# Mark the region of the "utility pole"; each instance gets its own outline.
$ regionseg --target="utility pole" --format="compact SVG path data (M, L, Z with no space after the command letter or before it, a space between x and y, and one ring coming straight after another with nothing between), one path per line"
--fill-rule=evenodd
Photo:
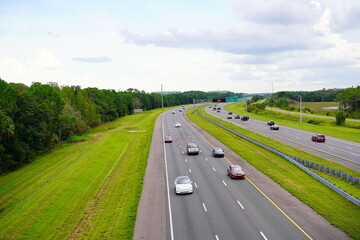
M302 97L300 94L299 98L300 104L300 110L299 108L300 112L300 123L302 123Z
M162 108L163 110L163 84L161 84L161 96Z

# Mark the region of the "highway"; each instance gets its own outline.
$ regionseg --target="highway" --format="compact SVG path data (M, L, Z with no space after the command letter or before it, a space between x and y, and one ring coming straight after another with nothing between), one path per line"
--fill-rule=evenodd
M301 227L297 226L259 191L248 178L241 180L232 180L227 175L226 170L230 163L226 158L214 158L211 154L212 145L186 122L181 113L168 111L163 115L162 122L163 137L171 134L174 143L163 143L164 151L167 207L166 211L168 219L167 224L167 239L251 239L278 239L312 239ZM174 181L177 176L189 176L193 182L194 190L193 194L185 195L176 195L174 189ZM200 154L188 156L186 152L186 145L190 142L194 142L199 146ZM175 122L180 122L182 126L178 128L174 127Z
M222 108L221 112L214 111L210 108L206 108L206 111L210 114L219 118L226 120L243 128L273 139L291 146L293 146L302 150L337 163L360 172L360 143L353 142L337 138L326 136L326 140L325 143L315 142L311 141L311 137L314 133L289 127L279 125L280 129L278 130L270 130L270 127L263 121L252 119L248 121L242 121L239 119L234 119L235 115L234 114L232 119L227 119L228 111L223 109L224 104L221 104Z

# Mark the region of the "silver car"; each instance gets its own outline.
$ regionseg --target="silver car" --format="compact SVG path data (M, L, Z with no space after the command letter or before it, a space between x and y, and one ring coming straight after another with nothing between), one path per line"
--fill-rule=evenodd
M193 189L192 182L188 176L180 176L178 177L177 177L174 184L175 184L175 190L176 194L191 194L193 193Z
M199 150L197 145L194 143L188 143L187 146L187 154L189 155L193 155L191 154L197 155L199 154Z
M181 126L180 122L176 122L174 126L177 128L181 127Z

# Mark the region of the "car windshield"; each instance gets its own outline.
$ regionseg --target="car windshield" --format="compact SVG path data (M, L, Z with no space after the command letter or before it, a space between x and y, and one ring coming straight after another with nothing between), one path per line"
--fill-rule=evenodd
M318 137L326 137L323 135L318 135Z
M223 150L219 148L215 148L214 151L219 152L221 152Z
M166 136L165 139L171 139L171 137L170 136Z
M189 184L190 183L190 179L188 178L180 178L177 180L177 184Z
M238 171L242 171L243 170L239 167L233 167L232 170L238 172Z

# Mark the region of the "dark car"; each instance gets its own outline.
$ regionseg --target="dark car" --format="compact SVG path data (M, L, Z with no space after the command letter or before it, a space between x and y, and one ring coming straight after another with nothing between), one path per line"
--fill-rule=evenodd
M217 110L215 106L213 109L213 111L216 111Z
M240 119L240 115L236 115L235 118L236 119Z
M227 114L231 115L234 113L230 112Z
M245 177L245 173L242 168L238 165L230 165L227 170L228 175L232 178L240 178L244 179Z
M172 143L173 140L172 139L170 135L166 135L168 136L165 136L164 141L166 143Z
M273 121L268 121L267 124L269 126L271 126L275 124L275 122Z
M199 154L199 150L197 145L194 143L188 143L187 146L187 154L190 155L197 155Z
M220 112L220 110L217 110L217 112Z
M325 135L321 134L314 134L311 138L312 141L319 142L325 142Z
M249 120L249 116L242 116L241 119L241 121L248 121Z
M213 156L216 157L224 157L224 151L220 148L213 148L212 153Z
M270 130L279 130L279 126L275 124L270 126Z

